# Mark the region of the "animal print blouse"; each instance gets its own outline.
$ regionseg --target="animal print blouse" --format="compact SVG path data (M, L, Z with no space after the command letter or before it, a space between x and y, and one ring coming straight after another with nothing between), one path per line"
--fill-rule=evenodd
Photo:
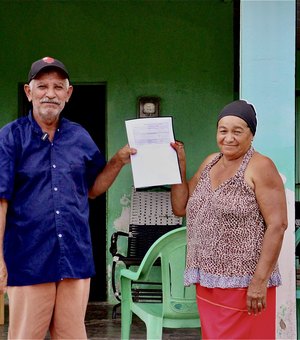
M214 190L211 185L210 170L222 156L220 152L205 168L196 187L187 204L187 260L185 274L185 285L199 283L203 286L211 288L217 287L222 288L228 288L247 287L253 275L260 256L264 234L266 227L253 190L249 186L244 179L245 170L254 152L253 146L246 153L238 170L234 176L225 181ZM281 278L277 264L268 282L268 286L277 286L281 284Z

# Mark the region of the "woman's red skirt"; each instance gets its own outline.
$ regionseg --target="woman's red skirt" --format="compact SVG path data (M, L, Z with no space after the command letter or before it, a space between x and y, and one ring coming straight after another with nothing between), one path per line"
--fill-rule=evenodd
M275 339L276 327L275 323L276 313L276 287L270 287L267 291L267 308L257 315L249 315L247 310L246 301L247 288L235 288L231 289L213 288L209 288L203 287L198 284L196 286L198 308L201 322L202 339Z

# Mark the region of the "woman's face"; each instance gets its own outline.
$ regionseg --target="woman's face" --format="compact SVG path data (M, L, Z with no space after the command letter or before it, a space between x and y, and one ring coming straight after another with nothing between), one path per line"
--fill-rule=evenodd
M242 119L238 117L234 116L225 116L219 120L217 128L217 143L220 150L224 156L231 158L237 158L243 155L247 152L251 145L253 139L253 135L251 131L246 122Z

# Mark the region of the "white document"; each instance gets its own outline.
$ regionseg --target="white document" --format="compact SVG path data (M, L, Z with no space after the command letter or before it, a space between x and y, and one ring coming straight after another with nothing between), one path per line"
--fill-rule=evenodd
M172 122L172 117L160 117L156 118L141 118L125 121L129 146L137 149L137 154L131 156L131 164L133 176L134 187L137 188L153 186L177 184L181 182L181 178L176 151L171 147L170 143L174 141L174 136Z

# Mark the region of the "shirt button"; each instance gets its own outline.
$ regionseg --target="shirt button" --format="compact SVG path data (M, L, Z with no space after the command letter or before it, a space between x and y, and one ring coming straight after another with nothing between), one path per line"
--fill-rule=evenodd
M54 168L56 168L56 165L54 164L51 166Z
M56 210L56 214L59 215L60 213L60 211L58 210Z
M58 191L58 188L56 187L54 187L54 191Z
M58 237L61 238L62 238L62 234L58 234Z

